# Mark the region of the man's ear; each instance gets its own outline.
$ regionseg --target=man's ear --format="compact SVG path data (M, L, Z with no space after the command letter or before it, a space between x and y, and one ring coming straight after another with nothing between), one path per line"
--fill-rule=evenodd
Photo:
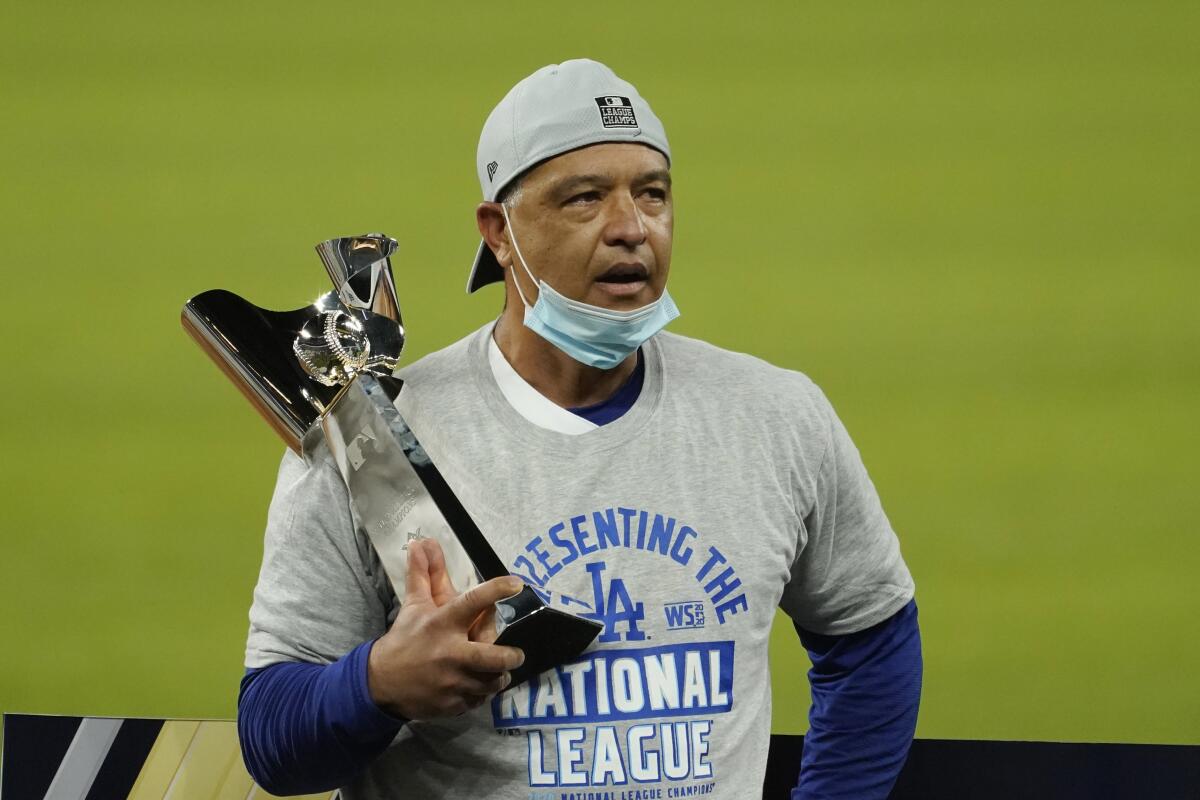
M511 265L511 245L508 234L505 218L499 203L493 202L482 202L477 206L476 213L477 226L483 240L492 251L498 263L505 268Z

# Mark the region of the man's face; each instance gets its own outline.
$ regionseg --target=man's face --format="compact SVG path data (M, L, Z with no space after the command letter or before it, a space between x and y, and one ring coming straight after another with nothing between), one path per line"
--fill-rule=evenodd
M516 240L531 272L566 297L619 311L637 308L658 299L665 287L670 264L673 229L673 207L667 159L658 151L641 143L603 143L572 151L542 163L523 177L515 204L508 209ZM538 292L511 249L507 260L528 301L533 304Z

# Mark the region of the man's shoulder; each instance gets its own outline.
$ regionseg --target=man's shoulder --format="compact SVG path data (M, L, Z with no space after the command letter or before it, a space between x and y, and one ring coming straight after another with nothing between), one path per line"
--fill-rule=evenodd
M402 367L396 374L407 383L424 386L435 385L445 386L456 382L470 380L471 374L469 352L473 341L482 335L483 330L491 326L490 323L469 333L458 340L438 350L433 351Z
M661 347L664 377L678 411L692 420L718 419L722 429L746 436L765 436L784 447L794 447L801 452L823 452L829 439L834 412L822 389L805 373L773 364L760 357L723 348L702 340L664 332L656 337Z
M723 348L703 340L664 331L656 337L662 349L665 368L671 375L672 381L681 380L718 388L722 394L743 389L760 396L788 396L802 398L823 398L821 390L809 376L798 370L778 366L758 356Z

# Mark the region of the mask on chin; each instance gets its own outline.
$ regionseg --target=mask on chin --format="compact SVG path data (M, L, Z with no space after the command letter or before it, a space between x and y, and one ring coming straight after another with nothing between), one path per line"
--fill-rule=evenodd
M607 370L620 364L647 340L681 314L665 287L661 296L650 304L628 311L611 310L567 298L533 275L520 251L506 206L501 204L502 209L517 258L527 275L539 288L538 298L532 306L527 302L518 281L513 280L524 307L524 325L576 360L586 365Z

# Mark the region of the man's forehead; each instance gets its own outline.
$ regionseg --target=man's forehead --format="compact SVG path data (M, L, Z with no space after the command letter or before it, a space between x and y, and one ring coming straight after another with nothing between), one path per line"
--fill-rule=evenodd
M665 156L655 148L646 145L631 143L601 143L573 150L542 162L529 172L523 183L548 187L569 180L593 178L607 178L611 180L630 180L650 175L656 178L669 178L669 165Z

